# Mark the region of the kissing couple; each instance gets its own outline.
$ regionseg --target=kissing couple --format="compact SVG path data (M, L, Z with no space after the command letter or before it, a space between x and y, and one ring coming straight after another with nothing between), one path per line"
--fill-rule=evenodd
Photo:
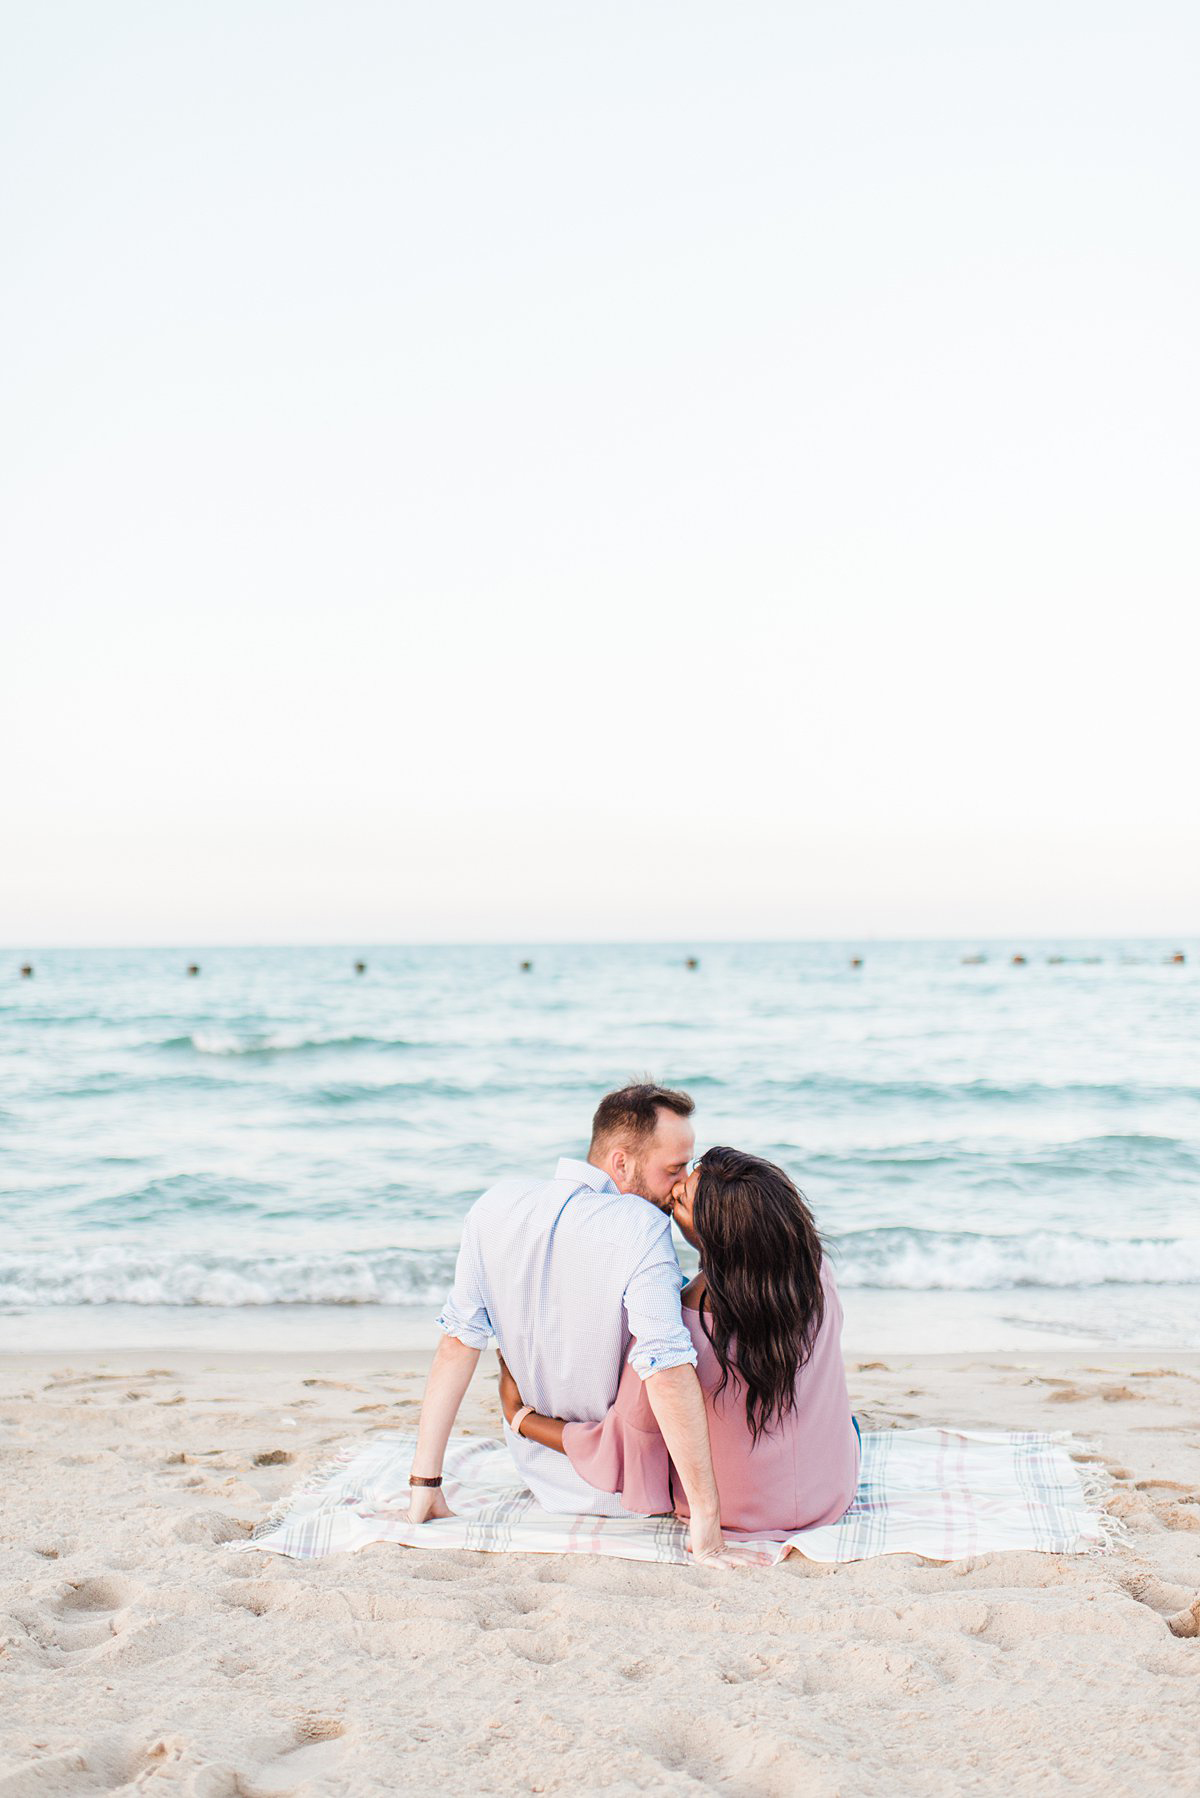
M547 1512L623 1517L674 1513L687 1522L694 1560L725 1565L724 1531L776 1537L840 1519L855 1495L859 1466L859 1428L851 1413L840 1347L842 1310L831 1268L804 1197L781 1169L753 1155L715 1146L694 1162L693 1100L683 1092L641 1083L606 1095L595 1112L587 1161L562 1158L552 1179L510 1178L488 1189L467 1214L452 1291L437 1321L443 1335L428 1375L410 1481L409 1520L417 1524L452 1515L440 1490L445 1447L480 1354L494 1337L499 1347L506 1442L522 1478ZM700 1271L686 1286L671 1235L671 1218L699 1252Z

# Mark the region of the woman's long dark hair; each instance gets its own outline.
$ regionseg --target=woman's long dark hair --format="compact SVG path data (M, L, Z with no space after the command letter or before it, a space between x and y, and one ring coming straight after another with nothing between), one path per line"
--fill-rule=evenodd
M794 1409L796 1371L807 1361L824 1316L821 1239L804 1198L782 1169L764 1160L726 1147L713 1147L702 1157L692 1216L707 1284L707 1303L700 1316L723 1373L714 1397L719 1397L731 1381L744 1387L747 1420L754 1443Z

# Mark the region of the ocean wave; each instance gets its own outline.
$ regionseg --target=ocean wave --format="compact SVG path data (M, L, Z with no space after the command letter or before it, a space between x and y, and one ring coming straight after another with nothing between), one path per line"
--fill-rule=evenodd
M776 1076L758 1081L754 1089L760 1104L776 1108L785 1094L788 1099L807 1096L833 1101L935 1105L990 1104L996 1105L1095 1104L1124 1107L1148 1101L1200 1100L1200 1087L1192 1084L1021 1080L1008 1082L982 1078L960 1081L944 1081L925 1078L876 1080L822 1073L787 1079Z
M232 1077L205 1071L165 1074L157 1073L137 1075L121 1070L102 1070L52 1086L47 1086L39 1096L53 1101L65 1099L115 1099L119 1101L147 1092L177 1091L187 1093L245 1090L244 1082Z
M386 1080L375 1083L344 1081L304 1088L289 1096L294 1109L318 1114L325 1108L346 1108L399 1100L472 1100L478 1102L520 1093L521 1089L512 1082L489 1079L466 1081L419 1076L411 1080Z
M805 1151L790 1144L774 1146L773 1157L799 1170L802 1178L832 1180L841 1186L869 1183L908 1184L938 1176L955 1179L963 1191L1001 1186L1043 1193L1051 1186L1109 1183L1127 1186L1151 1180L1172 1185L1200 1180L1200 1142L1160 1134L1113 1133L1032 1144L1010 1137L995 1141L973 1142L965 1138L848 1147L836 1150Z
M282 1184L240 1176L236 1179L211 1173L182 1173L151 1178L144 1185L102 1195L87 1194L75 1209L78 1216L91 1224L110 1223L120 1226L157 1222L174 1217L208 1211L230 1216L274 1210L286 1191ZM119 1159L117 1165L129 1164Z
M453 1249L376 1248L323 1254L319 1252L223 1254L206 1251L156 1250L129 1244L100 1244L60 1251L28 1251L0 1256L0 1307L38 1307L123 1305L196 1307L437 1305L450 1287L456 1258ZM1111 1239L1050 1232L1006 1237L897 1228L848 1233L829 1243L842 1288L983 1291L1029 1287L1071 1289L1200 1284L1200 1239Z
M407 1305L440 1303L450 1286L456 1261L455 1252L388 1249L322 1254L311 1253L238 1255L139 1249L129 1245L99 1245L56 1252L30 1252L0 1255L0 1305L15 1307L99 1306L103 1305L241 1307L277 1305Z
M154 1046L167 1051L191 1050L197 1054L226 1057L259 1057L352 1049L405 1050L418 1046L407 1039L357 1034L339 1034L323 1035L283 1029L243 1033L227 1028L212 1028L166 1039Z
M829 1240L839 1283L844 1287L913 1290L996 1290L1022 1287L1081 1288L1108 1285L1200 1285L1200 1238L1103 1238L1064 1232L1038 1231L1017 1235L988 1235L969 1232L928 1231L902 1227L850 1232Z

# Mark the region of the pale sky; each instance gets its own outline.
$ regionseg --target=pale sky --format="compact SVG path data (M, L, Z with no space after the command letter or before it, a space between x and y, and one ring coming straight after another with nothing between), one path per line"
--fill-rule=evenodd
M1199 18L1193 5L1099 0L545 3L43 1L8 8L0 83L4 286L0 943L1184 933L1200 914L1197 740L1200 236Z

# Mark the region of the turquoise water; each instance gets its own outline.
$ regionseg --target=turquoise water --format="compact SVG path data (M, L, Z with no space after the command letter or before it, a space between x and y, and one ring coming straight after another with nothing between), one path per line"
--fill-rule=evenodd
M58 1324L104 1337L104 1316L216 1318L236 1336L239 1318L262 1340L264 1317L345 1318L349 1341L369 1309L425 1316L445 1291L463 1211L491 1179L583 1151L594 1101L607 1088L648 1071L694 1093L699 1143L732 1142L783 1162L805 1188L834 1254L850 1311L868 1337L872 1308L913 1334L979 1312L1012 1331L1126 1342L1200 1344L1200 977L1193 943L724 945L41 951L0 960L0 1329L7 1344L50 1339Z

